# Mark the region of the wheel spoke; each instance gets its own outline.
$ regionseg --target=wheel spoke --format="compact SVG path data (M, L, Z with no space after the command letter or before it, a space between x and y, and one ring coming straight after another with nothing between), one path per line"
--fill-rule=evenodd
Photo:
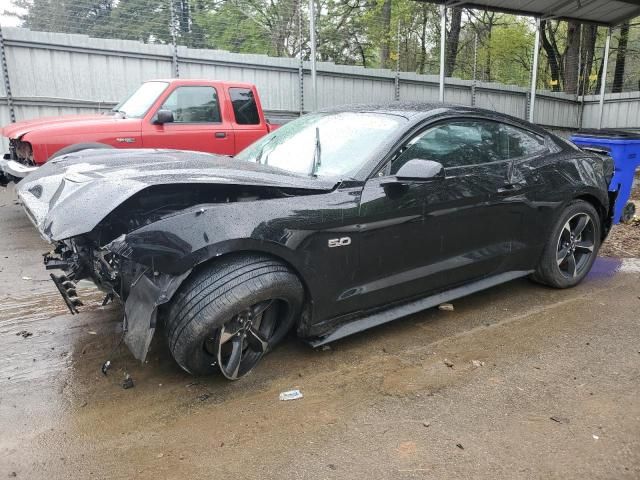
M589 217L585 214L580 216L573 233L576 239L577 238L581 235L583 231L590 221Z
M279 308L275 308L280 300L269 299L255 304L238 313L219 329L214 339L215 343L210 350L217 356L219 369L228 380L237 380L244 376L253 369L256 364L271 346L270 340L277 325Z
M225 376L231 379L235 379L237 378L242 359L243 349L244 343L243 339L241 335L236 335L232 341L233 345L232 351L229 357L225 367L221 362L220 364L225 370Z
M250 348L256 352L261 353L265 353L268 347L268 342L264 339L262 335L259 331L252 327L247 332L247 341Z
M573 253L567 256L568 263L567 261L568 271L569 275L573 278L575 278L577 274L577 266L575 257Z
M593 252L594 248L594 243L591 241L579 241L581 242L576 242L575 246L576 250L586 253L589 252Z
M562 264L566 258L569 252L569 247L565 247L563 248L557 252L557 258L556 256L558 266Z

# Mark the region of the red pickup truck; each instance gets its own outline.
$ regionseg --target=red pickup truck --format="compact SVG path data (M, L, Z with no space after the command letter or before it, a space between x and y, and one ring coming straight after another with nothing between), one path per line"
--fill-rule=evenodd
M53 157L90 148L167 148L200 151L232 156L275 128L265 118L255 85L233 82L169 79L145 82L130 96L107 113L99 114L52 117L20 122L5 126L2 130L2 135L9 138L9 151L0 161L0 184L11 180L17 181Z

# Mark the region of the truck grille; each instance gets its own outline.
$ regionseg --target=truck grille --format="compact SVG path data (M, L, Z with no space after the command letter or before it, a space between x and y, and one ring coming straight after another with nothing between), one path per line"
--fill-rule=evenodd
M23 164L29 166L34 166L35 164L33 159L33 155L32 148L30 143L21 141L16 139L10 139L9 144L9 150L10 158Z

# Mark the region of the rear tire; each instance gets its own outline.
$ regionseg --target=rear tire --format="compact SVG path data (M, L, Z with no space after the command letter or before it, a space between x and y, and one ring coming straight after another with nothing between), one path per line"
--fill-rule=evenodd
M304 293L302 285L296 275L285 265L271 257L254 254L237 254L202 266L182 285L172 300L167 312L165 329L171 353L178 364L187 372L198 375L208 375L220 370L229 380L236 380L250 372L262 357L266 353L279 343L300 315Z
M595 208L588 202L581 200L575 200L569 204L560 216L552 230L535 273L530 277L535 281L556 288L567 288L575 286L583 280L590 270L597 256L601 242L601 220Z

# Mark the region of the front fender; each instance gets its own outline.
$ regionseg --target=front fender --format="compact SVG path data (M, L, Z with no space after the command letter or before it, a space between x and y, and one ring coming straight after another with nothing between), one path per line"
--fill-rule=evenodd
M291 202L286 199L273 199L251 207L245 202L201 206L185 210L138 229L111 242L106 248L120 256L150 267L155 271L173 275L179 275L206 261L232 252L247 251L266 253L282 259L298 272L303 282L310 284L307 280L314 275L314 263L310 257L312 249L308 247L312 236L320 230L331 230L331 223L327 213L320 210L293 210ZM342 217L336 213L336 218Z

